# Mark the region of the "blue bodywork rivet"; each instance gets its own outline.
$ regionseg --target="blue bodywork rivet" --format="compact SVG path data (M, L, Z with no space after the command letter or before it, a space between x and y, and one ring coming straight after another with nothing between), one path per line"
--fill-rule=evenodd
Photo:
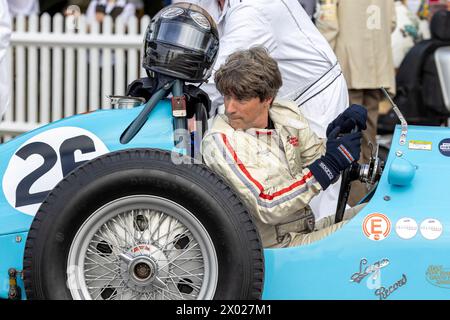
M386 201L390 201L391 199L391 197L389 196L384 196L383 200L384 199Z
M22 237L20 236L16 236L15 240L18 244L19 243L22 241Z

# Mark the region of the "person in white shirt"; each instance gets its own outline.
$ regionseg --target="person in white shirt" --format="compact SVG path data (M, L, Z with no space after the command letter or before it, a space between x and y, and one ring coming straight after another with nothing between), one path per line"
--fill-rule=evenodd
M397 21L395 29L391 35L393 59L395 68L398 69L405 56L408 52L414 45L416 43L422 39L422 35L419 29L419 18L413 14L405 4L403 0L395 0L396 21Z
M9 67L8 66L8 56L7 54L10 40L11 30L11 20L8 9L8 5L6 0L0 0L0 122L4 114L9 107L10 101L10 80L8 76Z
M216 22L219 30L220 46L217 60L213 69L213 74L207 84L202 85L202 89L208 93L212 102L212 111L214 116L219 106L223 106L223 99L215 86L213 79L214 73L224 62L231 53L257 45L261 45L268 49L270 56L276 60L281 72L283 84L276 98L294 100L303 116L307 119L312 130L321 138L326 137L326 129L329 123L347 108L349 104L347 85L336 57L328 42L316 28L298 0L192 0L188 2L197 4L207 10ZM322 192L311 201L310 205L317 221L336 209L340 185L340 181Z
M90 25L95 21L102 22L105 15L111 15L114 19L119 18L126 22L128 21L128 19L136 14L136 8L133 3L129 3L125 0L94 0L90 2L90 3L86 12L87 20Z
M9 11L11 15L12 16L23 15L25 16L37 14L39 13L39 1L35 0L8 0Z

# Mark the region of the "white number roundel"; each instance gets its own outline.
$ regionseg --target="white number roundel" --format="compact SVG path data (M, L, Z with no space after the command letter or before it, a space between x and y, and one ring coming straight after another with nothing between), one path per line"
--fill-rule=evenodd
M2 183L3 192L10 205L23 213L34 216L46 196L66 174L87 161L109 152L105 144L94 134L84 129L76 127L60 127L43 132L31 138L19 147L10 160L5 172Z

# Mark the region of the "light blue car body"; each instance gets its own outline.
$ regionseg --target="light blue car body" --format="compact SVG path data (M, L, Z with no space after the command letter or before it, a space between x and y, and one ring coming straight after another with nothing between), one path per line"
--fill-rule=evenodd
M325 238L309 245L280 249L265 249L265 276L263 299L450 299L450 294L450 191L450 157L438 147L444 139L450 138L450 129L441 127L426 127L410 126L405 145L399 145L400 129L398 125L394 135L389 157L375 193L367 205L352 219L336 232ZM120 135L143 108L104 110L63 119L22 135L0 146L0 182L5 183L4 174L13 156L27 141L44 132L55 128L74 127L86 130L100 139L110 152L132 148L154 148L174 151L172 119L170 101L163 100L155 107L144 126L129 144L120 144ZM25 241L34 217L18 210L7 200L2 188L0 195L0 298L7 298L9 286L8 268L22 270ZM26 299L22 280L19 276L18 283L22 288L22 298ZM394 183L406 180L401 187ZM400 167L393 165L394 161L400 163ZM377 235L382 239L372 240ZM380 216L385 219L381 223Z

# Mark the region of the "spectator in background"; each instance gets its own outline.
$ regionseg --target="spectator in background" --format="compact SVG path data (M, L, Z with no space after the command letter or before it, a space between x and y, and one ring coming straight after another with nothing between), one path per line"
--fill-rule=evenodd
M409 9L406 5L404 0L395 0L396 21L397 19L396 27L391 37L393 57L394 66L397 70L406 54L414 45L416 43L422 40L422 35L419 30L419 18L412 12Z
M105 16L110 15L114 19L120 17L124 21L128 21L129 18L136 15L136 9L135 5L125 0L92 0L89 5L86 14L89 25L95 21L102 23Z
M8 65L8 49L10 40L11 30L11 19L9 14L8 5L6 0L0 0L0 122L2 119L4 114L9 107L10 101L10 79L8 75L9 68Z
M14 17L15 16L20 15L29 16L27 15L39 14L39 1L35 0L8 0L8 4L10 15Z
M75 6L79 7L81 13L85 14L87 11L87 9L91 1L89 0L70 0L68 1L67 2L67 6Z
M426 40L431 38L431 34L429 24L430 19L429 18L429 7L428 0L421 0L419 8L417 12L417 16L419 17L419 31L422 35L423 40Z
M382 0L321 0L320 14L317 23L319 29L330 43L336 54L349 88L350 103L362 105L368 109L368 118L367 129L363 133L362 153L360 163L367 163L371 155L371 149L369 145L369 141L375 144L376 140L378 113L379 104L382 98L379 88L383 85L390 93L395 94L395 80L391 41L391 34L396 25L396 19L394 1ZM356 180L352 185L352 189L349 199L349 205L354 206L367 192L365 185Z

